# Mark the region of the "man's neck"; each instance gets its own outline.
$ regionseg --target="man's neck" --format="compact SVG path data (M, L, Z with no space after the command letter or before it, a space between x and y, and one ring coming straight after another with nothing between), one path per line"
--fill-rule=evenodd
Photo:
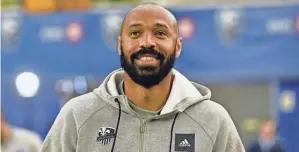
M131 79L127 73L125 73L124 80L124 87L125 93L129 100L135 105L140 108L151 111L157 111L159 110L165 105L169 95L171 88L173 77L172 73L170 72L159 84L159 85L154 86L149 89L145 88L142 86L136 83Z

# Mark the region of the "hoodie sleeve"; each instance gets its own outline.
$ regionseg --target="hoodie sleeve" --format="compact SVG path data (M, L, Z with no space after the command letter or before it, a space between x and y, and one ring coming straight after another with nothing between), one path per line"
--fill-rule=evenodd
M245 149L239 135L235 126L230 116L227 111L223 108L220 109L221 113L219 116L220 118L220 126L214 145L213 152L245 152Z
M75 152L76 150L77 136L77 126L75 117L74 112L71 106L70 100L69 102L64 105L53 124L45 139L43 143L41 152Z

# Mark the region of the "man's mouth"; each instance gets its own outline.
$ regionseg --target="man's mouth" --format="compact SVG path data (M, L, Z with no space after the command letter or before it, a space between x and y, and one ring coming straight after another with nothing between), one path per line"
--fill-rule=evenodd
M136 59L135 61L137 65L142 66L158 66L160 62L160 60L157 55L151 54L142 54L144 55L139 55Z
M140 55L136 58L138 59L147 60L154 59L158 59L158 56L154 54L142 54L144 55Z

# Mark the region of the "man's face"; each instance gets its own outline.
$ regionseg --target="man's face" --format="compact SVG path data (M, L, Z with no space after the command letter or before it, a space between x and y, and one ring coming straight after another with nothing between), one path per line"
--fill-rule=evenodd
M167 11L160 7L155 6L142 6L141 8L137 8L128 13L126 19L123 24L123 29L121 35L119 39L119 46L121 62L121 65L126 72L131 78L134 82L146 88L151 88L151 87L159 84L168 74L173 67L176 59L179 55L181 48L181 42L177 35L177 31L176 24L173 19Z
M275 135L276 129L275 123L272 121L269 120L265 122L264 121L261 127L261 131L263 135L264 136L271 137L271 138Z

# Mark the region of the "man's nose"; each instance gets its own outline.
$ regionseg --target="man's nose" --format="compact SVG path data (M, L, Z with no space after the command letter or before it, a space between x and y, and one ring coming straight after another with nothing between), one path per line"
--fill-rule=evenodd
M148 33L144 33L143 37L142 38L141 47L148 48L155 48L156 44L155 40L152 34Z

